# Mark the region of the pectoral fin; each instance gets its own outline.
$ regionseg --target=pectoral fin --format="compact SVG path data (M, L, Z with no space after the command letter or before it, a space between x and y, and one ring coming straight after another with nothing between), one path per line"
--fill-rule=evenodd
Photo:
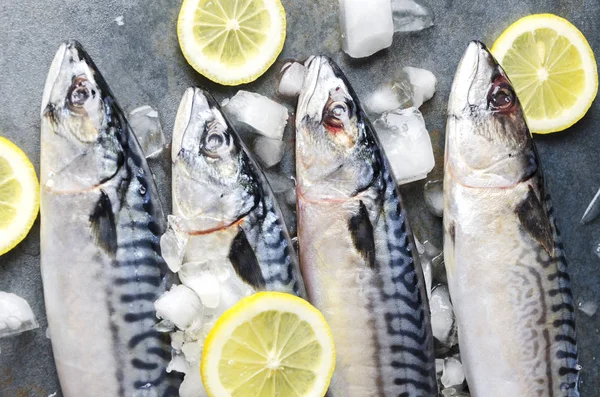
M232 242L228 258L231 262L236 272L241 279L259 291L265 289L266 283L263 277L258 260L249 242L243 229L240 227L238 233Z
M111 202L107 194L101 189L100 196L90 217L92 232L96 242L106 253L112 257L116 256L117 246L117 237L115 220Z
M360 201L359 210L358 214L354 215L349 221L349 228L355 248L359 251L367 263L370 268L375 268L376 264L375 257L375 247L374 230L366 207L362 201Z
M535 193L534 189L530 185L529 191L526 197L517 207L515 211L524 230L533 239L542 245L546 251L551 255L554 245L553 230L550 219L543 204Z

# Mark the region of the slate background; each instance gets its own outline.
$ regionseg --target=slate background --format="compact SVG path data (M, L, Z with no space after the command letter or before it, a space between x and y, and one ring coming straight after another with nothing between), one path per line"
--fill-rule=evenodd
M122 107L127 111L148 103L159 110L165 131L169 137L180 97L189 85L207 86L219 100L234 94L238 88L224 88L210 83L188 66L180 52L176 35L176 21L180 6L180 0L0 0L0 133L22 147L39 171L39 111L42 89L51 60L61 41L71 38L81 41L102 71ZM430 69L439 79L437 96L422 108L436 152L437 165L429 179L441 177L446 103L456 66L469 40L478 38L490 45L509 24L526 14L548 12L566 17L581 29L595 51L600 55L600 1L590 0L428 0L436 15L436 26L420 33L397 34L392 47L366 60L351 60L340 50L338 3L334 0L283 0L288 19L288 36L283 53L273 68L256 82L243 88L274 97L276 75L286 57L303 59L312 54L328 54L340 63L359 95L366 95L373 86L391 77L396 69L408 65ZM582 227L578 221L600 184L598 149L600 138L600 101L596 101L584 119L568 131L550 136L535 136L569 260L576 300L600 302L600 259L593 254L593 244L600 242L600 221ZM39 267L39 220L23 243L0 258L0 290L17 293L29 301L41 325L39 329L15 337L0 339L0 397L46 397L56 392L61 395L52 358L50 342L45 336L46 324ZM600 396L600 379L596 356L600 356L599 332L600 313L590 318L578 312L580 362L583 367L581 396ZM416 234L441 246L440 222L423 208L423 181L402 187ZM165 208L171 208L166 169L154 164ZM290 168L293 157L290 149L283 163L282 168ZM288 147L293 148L292 133L287 130ZM118 26L114 18L124 16L124 26Z

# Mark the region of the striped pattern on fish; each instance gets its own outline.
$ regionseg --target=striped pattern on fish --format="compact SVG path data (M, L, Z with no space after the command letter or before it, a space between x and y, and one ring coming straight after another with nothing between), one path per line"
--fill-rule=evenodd
M450 101L446 152L444 225L445 229L445 260L451 295L457 317L462 358L470 391L474 397L490 397L512 395L526 397L578 397L579 368L577 361L574 303L564 252L555 223L549 198L546 193L536 150L512 86L501 68L481 43L470 44L458 70Z
M170 356L168 337L155 331L156 318L153 303L165 290L164 280L165 265L160 255L159 236L164 228L164 221L154 182L137 141L104 80L89 57L77 42L69 42L61 46L52 64L46 85L42 107L42 173L41 260L46 305L54 354L64 397L82 397L102 394L116 396L177 396L179 379L165 372Z
M432 336L422 270L413 250L414 244L391 169L371 126L361 109L356 96L341 72L327 57L315 57L309 64L309 74L299 101L297 124L298 227L301 265L310 301L322 311L330 325L335 339L338 362L328 394L332 397L435 396L437 392Z

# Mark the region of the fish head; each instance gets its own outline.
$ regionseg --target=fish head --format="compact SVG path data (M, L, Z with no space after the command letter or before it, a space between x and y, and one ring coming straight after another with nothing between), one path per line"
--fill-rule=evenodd
M254 164L249 158L239 137L221 111L219 106L210 94L198 88L189 88L184 94L178 111L174 128L172 149L173 167L173 202L175 214L190 219L198 218L212 220L219 224L225 225L237 221L255 207L259 196L257 192L258 185L253 168Z
M117 107L106 83L89 56L78 42L72 41L62 44L54 57L45 85L41 110L41 143L42 147L41 166L41 186L51 191L70 192L86 191L101 186L117 174L124 161L124 148L128 136L123 131L129 127Z
M454 180L466 186L477 187L509 187L529 178L537 171L537 162L532 138L526 123L523 111L512 84L502 68L482 43L474 41L470 43L459 65L453 84L448 107L448 119L446 137L446 164L447 170Z
M330 58L318 56L307 60L307 76L300 94L296 118L296 150L298 193L304 197L317 200L345 199L351 197L369 185L374 178L377 160L374 151L376 145L373 139L372 131L355 93L340 69Z

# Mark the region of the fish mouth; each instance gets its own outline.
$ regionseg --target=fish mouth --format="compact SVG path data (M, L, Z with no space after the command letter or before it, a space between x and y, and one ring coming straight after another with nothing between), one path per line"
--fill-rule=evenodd
M478 41L471 41L468 46L458 66L454 80L448 105L448 114L455 116L460 116L473 106L478 106L482 98L486 98L488 90L493 78L495 72L498 68L498 64L485 45Z
M42 118L46 110L50 101L50 97L53 89L57 83L62 67L65 58L67 54L67 43L62 43L55 55L51 64L45 83L40 111Z
M318 109L318 106L315 106L315 96L318 92L318 85L321 75L322 68L327 62L327 58L320 56L312 56L306 61L305 66L308 70L298 102L297 114L301 116L297 118L300 123L305 116L320 120L322 109Z

